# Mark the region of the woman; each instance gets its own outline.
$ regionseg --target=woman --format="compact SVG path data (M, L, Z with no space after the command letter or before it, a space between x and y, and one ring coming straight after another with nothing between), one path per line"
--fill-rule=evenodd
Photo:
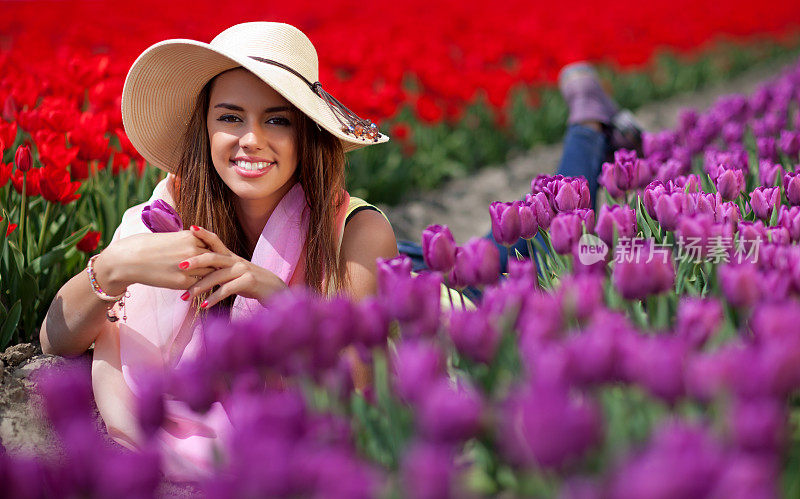
M395 257L397 248L392 228L382 214L347 194L344 188L344 152L389 140L330 96L319 85L316 49L302 32L284 23L245 23L227 29L208 44L190 40L168 40L150 47L135 61L127 77L122 98L123 123L130 140L149 163L170 173L156 188L150 201L160 199L173 206L189 230L152 234L141 220L144 204L128 209L109 246L58 291L39 333L44 353L80 355L94 342L92 374L95 399L112 438L130 448L139 448L143 439L134 417L134 397L149 374L171 370L203 351L201 325L209 311L235 320L256 313L273 294L293 285L306 285L324 294L342 292L358 300L376 290L375 259ZM207 414L196 414L183 404L168 400L166 422L157 435L165 458L165 472L171 479L191 478L210 472L210 449L230 426L224 410L217 402Z

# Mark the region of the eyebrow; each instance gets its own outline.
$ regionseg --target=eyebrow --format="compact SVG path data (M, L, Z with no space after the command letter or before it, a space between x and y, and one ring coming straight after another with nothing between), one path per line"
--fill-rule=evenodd
M244 112L244 108L240 106L232 104L226 103L221 103L214 106L214 108L223 108L235 111ZM273 107L269 107L264 110L265 113L270 113L290 110L290 106L275 106Z

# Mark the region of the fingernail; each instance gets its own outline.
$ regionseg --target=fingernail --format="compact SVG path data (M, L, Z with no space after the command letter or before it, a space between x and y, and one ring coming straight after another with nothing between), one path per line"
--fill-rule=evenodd
M209 301L205 300L201 303L200 308L206 308L208 306L208 302Z
M192 225L191 228L191 230L196 231L200 230L199 229L199 227L195 225Z
M189 267L190 263L188 261L184 261L179 264L179 268L183 270L187 269Z
M180 298L184 301L185 301L189 298L190 294L187 290L186 292L183 293Z

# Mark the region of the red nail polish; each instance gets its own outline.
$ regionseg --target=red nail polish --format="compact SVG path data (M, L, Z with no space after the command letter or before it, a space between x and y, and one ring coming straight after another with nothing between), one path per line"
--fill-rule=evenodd
M190 294L187 290L186 292L183 293L180 298L184 301L185 301L189 298Z
M195 225L192 225L191 228L191 230L196 231L200 230L199 229L199 227Z
M208 302L209 301L205 300L201 303L200 308L206 308L208 306Z
M187 269L189 267L190 263L188 261L184 261L179 264L179 268L183 270Z

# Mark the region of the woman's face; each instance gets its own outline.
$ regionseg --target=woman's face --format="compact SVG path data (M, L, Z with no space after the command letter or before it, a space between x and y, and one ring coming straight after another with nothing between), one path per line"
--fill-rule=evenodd
M276 204L295 183L294 176L297 166L297 153L296 124L290 103L276 91L248 71L238 68L224 73L218 76L211 87L207 123L213 165L224 182L241 200L256 201L272 201Z

